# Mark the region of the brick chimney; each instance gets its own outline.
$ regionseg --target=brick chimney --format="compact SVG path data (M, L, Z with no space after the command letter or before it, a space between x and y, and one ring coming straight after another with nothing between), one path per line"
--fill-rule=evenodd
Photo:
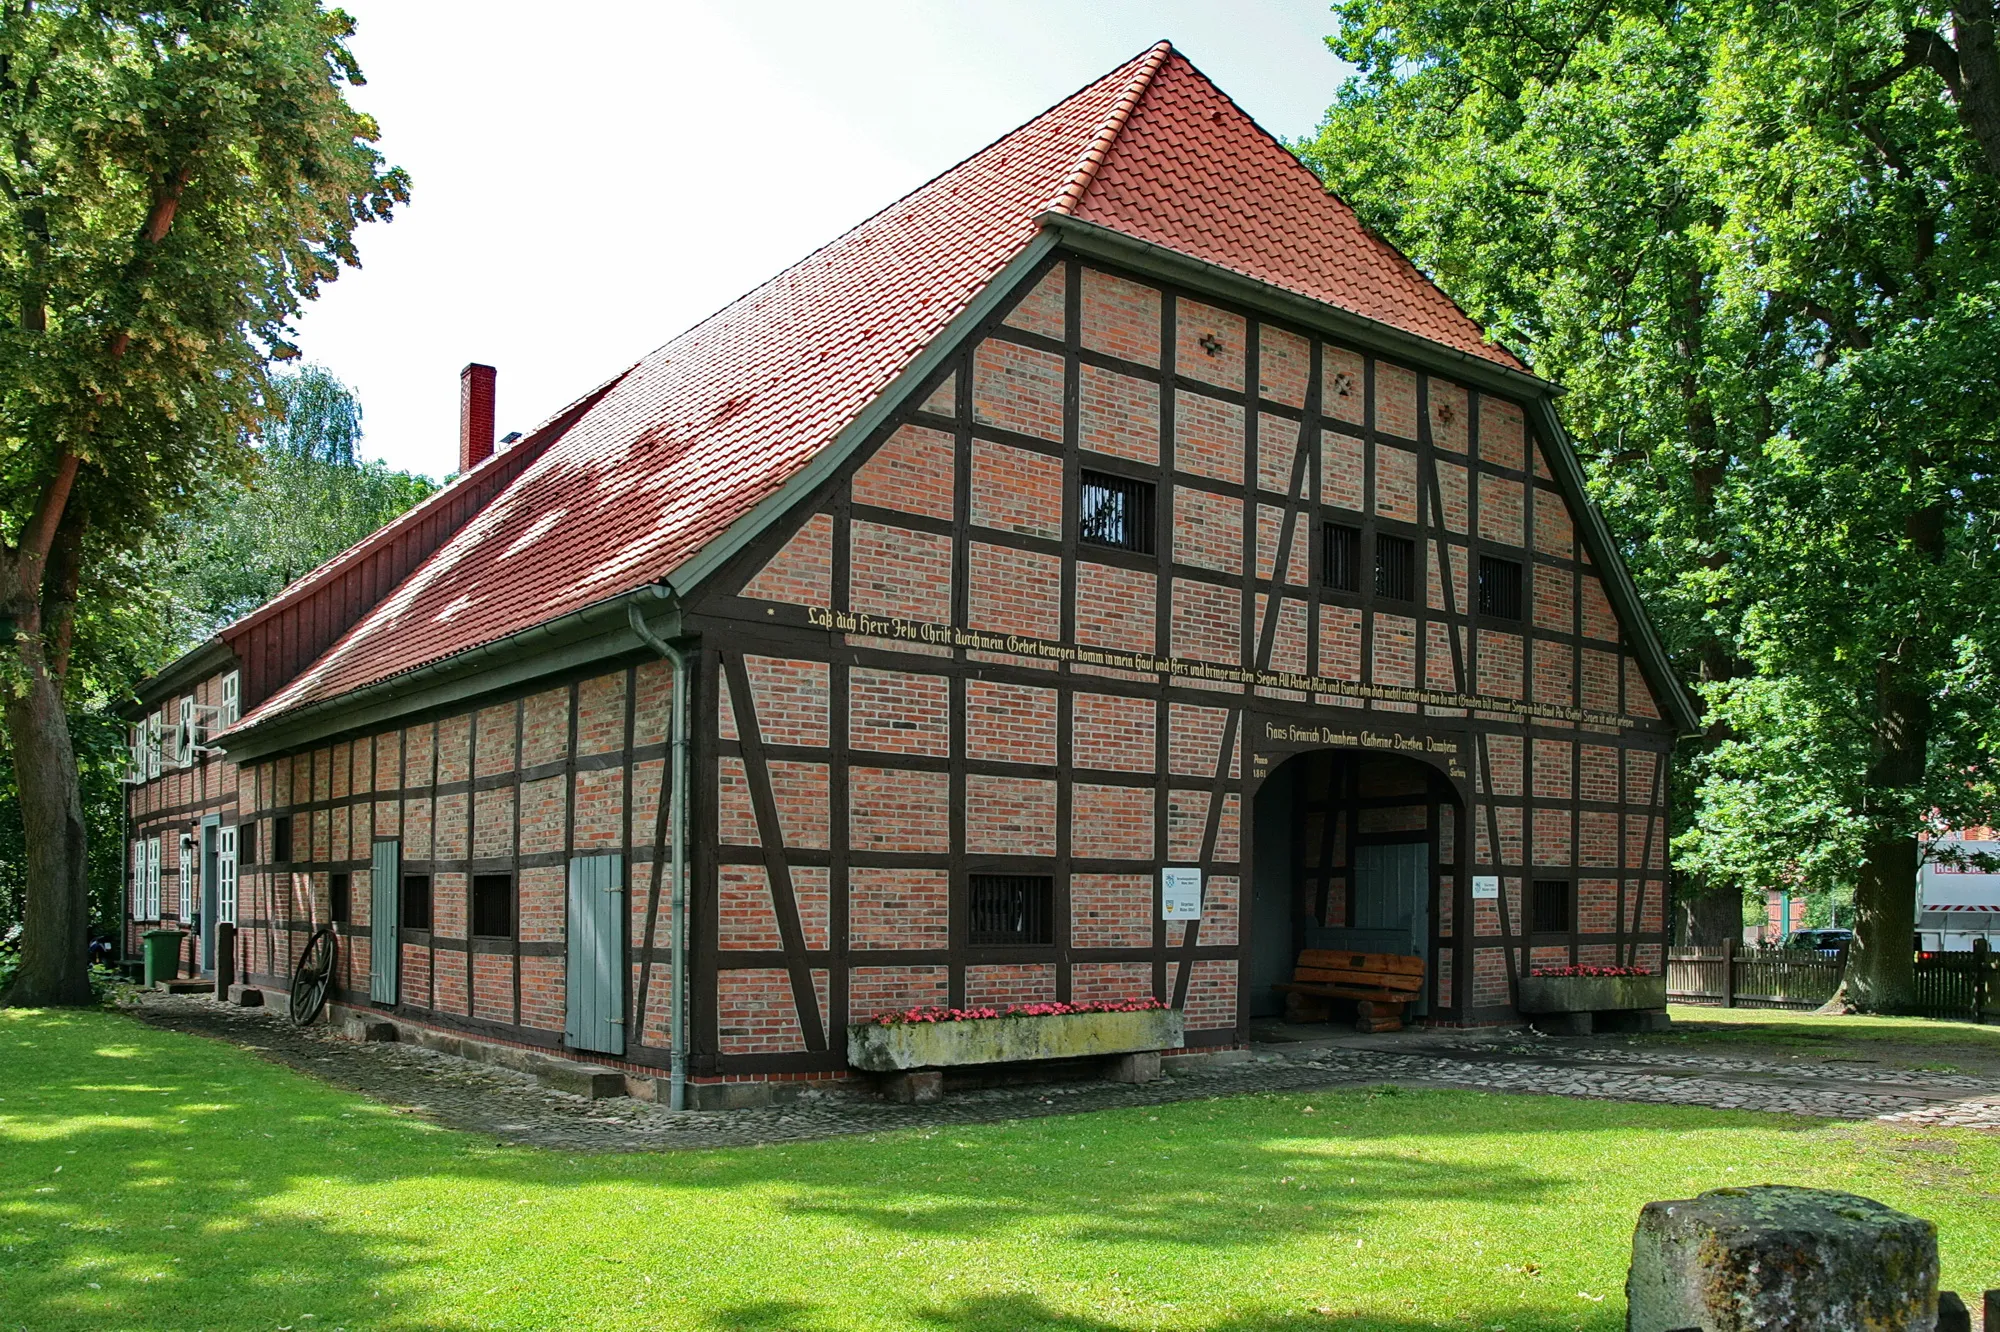
M492 366L472 362L461 371L461 423L459 457L459 472L466 473L493 454L495 435L495 390L497 370Z

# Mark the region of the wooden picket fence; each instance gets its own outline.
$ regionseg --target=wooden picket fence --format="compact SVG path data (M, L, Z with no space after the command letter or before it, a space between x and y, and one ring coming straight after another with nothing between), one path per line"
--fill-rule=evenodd
M1745 949L1731 942L1719 948L1672 948L1667 955L1668 1000L1676 1004L1807 1010L1818 1008L1834 995L1843 977L1846 958L1779 949ZM1923 955L1916 960L1917 1011L1921 1016L1973 1021L2000 1020L2000 958L1983 947L1972 952Z

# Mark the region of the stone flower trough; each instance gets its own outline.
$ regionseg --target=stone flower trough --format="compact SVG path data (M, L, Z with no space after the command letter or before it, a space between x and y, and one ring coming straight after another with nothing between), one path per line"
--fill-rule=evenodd
M917 1010L925 1016L900 1015L848 1026L848 1062L857 1070L889 1076L888 1092L898 1100L933 1100L941 1093L941 1069L963 1066L1126 1055L1110 1075L1121 1081L1145 1081L1158 1074L1158 1052L1183 1046L1186 1022L1182 1011L1161 1007L1121 1011L1033 1012L1067 1005L1034 1005L1030 1011L973 1010L943 1017L951 1010Z
M1520 1013L1537 1019L1536 1026L1569 1034L1590 1034L1596 1015L1606 1015L1609 1025L1654 1029L1665 1028L1667 999L1665 974L1602 974L1622 969L1592 968L1600 974L1586 974L1584 969L1569 969L1572 974L1532 974L1519 978L1516 1006Z

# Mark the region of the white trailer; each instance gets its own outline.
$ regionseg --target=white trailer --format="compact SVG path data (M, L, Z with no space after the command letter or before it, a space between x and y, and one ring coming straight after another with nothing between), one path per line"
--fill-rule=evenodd
M1920 948L1924 951L1970 951L1976 939L1985 938L1992 945L2000 948L2000 870L1989 871L1972 864L1940 863L1938 851L1968 856L1984 853L2000 866L2000 841L1976 841L1947 838L1931 845L1920 870L1917 927Z

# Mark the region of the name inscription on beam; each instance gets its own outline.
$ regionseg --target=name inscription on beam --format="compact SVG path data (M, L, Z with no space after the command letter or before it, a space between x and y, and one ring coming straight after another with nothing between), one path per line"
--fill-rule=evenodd
M1637 722L1618 714L1453 692L1375 685L1286 671L1273 671L1056 642L1026 636L968 629L945 623L927 622L821 607L806 607L807 622L819 629L888 641L950 647L1037 660L1164 675L1172 678L1210 681L1333 696L1348 705L1360 700L1405 703L1434 708L1461 709L1600 727L1629 728Z

